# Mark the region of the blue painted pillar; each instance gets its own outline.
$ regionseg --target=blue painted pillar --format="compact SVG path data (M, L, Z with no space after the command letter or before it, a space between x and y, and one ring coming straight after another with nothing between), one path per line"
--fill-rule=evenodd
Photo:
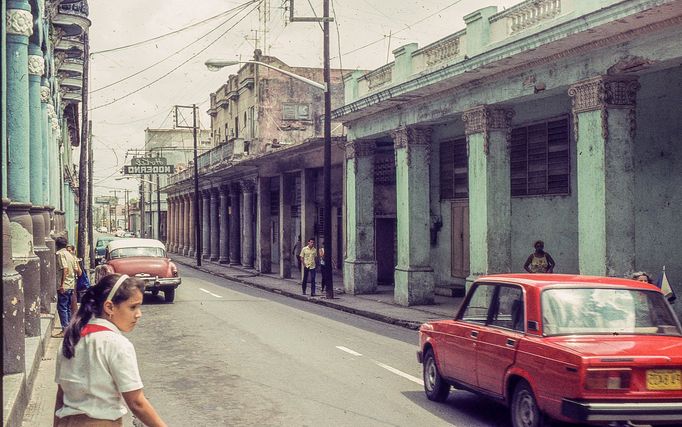
M38 45L30 43L28 49L29 109L29 123L30 193L31 204L30 213L33 225L33 246L35 255L39 258L40 268L40 278L37 295L31 297L37 299L36 309L40 311L49 312L49 303L47 299L51 289L55 289L52 281L56 273L49 274L50 270L54 265L54 252L51 260L49 249L46 245L45 236L45 191L43 179L47 172L44 168L43 159L43 123L41 93L41 83L45 70L45 63L41 49ZM34 305L32 300L30 308L34 309Z
M50 188L49 177L50 173L49 150L50 145L49 132L49 122L47 114L47 106L50 100L50 89L46 85L46 81L43 77L41 84L40 91L40 99L41 103L40 108L41 150L42 156L41 169L42 173L41 186L43 192L42 203L44 207L41 213L43 219L44 233L44 246L47 248L46 257L42 258L37 254L41 260L42 265L45 269L45 277L41 277L41 312L46 313L50 313L50 303L56 295L56 286L55 243L51 236L51 213L55 207L50 205Z

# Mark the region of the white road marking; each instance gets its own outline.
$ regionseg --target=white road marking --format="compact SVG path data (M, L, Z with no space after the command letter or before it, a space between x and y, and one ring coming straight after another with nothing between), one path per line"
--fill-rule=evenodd
M205 289L201 288L199 288L200 290L217 298L222 298L222 296L220 295L215 294Z
M397 369L377 361L373 361L374 363L383 368L393 373L423 386L423 380L403 372Z
M341 346L336 346L336 348L340 350L355 356L361 356L363 355L359 353L345 347Z

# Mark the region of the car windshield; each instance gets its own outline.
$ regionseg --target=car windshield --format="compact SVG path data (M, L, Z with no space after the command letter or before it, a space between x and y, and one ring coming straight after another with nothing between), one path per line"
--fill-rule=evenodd
M132 257L165 257L165 252L162 248L154 247L128 247L116 249L111 251L110 256L111 259L125 258Z
M109 242L114 239L99 239L101 240L97 240L96 247L100 247L104 248L108 243Z
M545 335L598 334L621 334L682 335L679 324L663 295L657 292L631 289L581 288L563 288L561 289L548 289L542 293L543 331Z

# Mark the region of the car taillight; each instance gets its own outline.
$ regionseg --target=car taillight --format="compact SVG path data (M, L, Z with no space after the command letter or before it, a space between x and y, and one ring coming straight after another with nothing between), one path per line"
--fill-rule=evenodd
M585 378L585 389L590 390L628 390L630 387L631 373L631 369L627 368L609 369L588 369Z

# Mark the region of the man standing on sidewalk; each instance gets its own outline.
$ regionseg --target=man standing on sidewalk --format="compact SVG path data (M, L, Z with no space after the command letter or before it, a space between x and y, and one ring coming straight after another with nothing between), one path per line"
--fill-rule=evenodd
M75 286L76 280L76 276L79 271L76 259L67 249L68 242L65 237L60 236L55 239L56 250L57 291L58 295L57 310L59 315L62 331L53 336L56 338L63 338L65 329L69 324L72 314L71 301Z
M306 294L308 274L311 278L311 296L316 296L316 285L315 281L316 275L316 264L317 250L314 246L314 239L310 238L307 245L300 251L299 258L303 264L304 270L303 268L302 290L304 295Z

